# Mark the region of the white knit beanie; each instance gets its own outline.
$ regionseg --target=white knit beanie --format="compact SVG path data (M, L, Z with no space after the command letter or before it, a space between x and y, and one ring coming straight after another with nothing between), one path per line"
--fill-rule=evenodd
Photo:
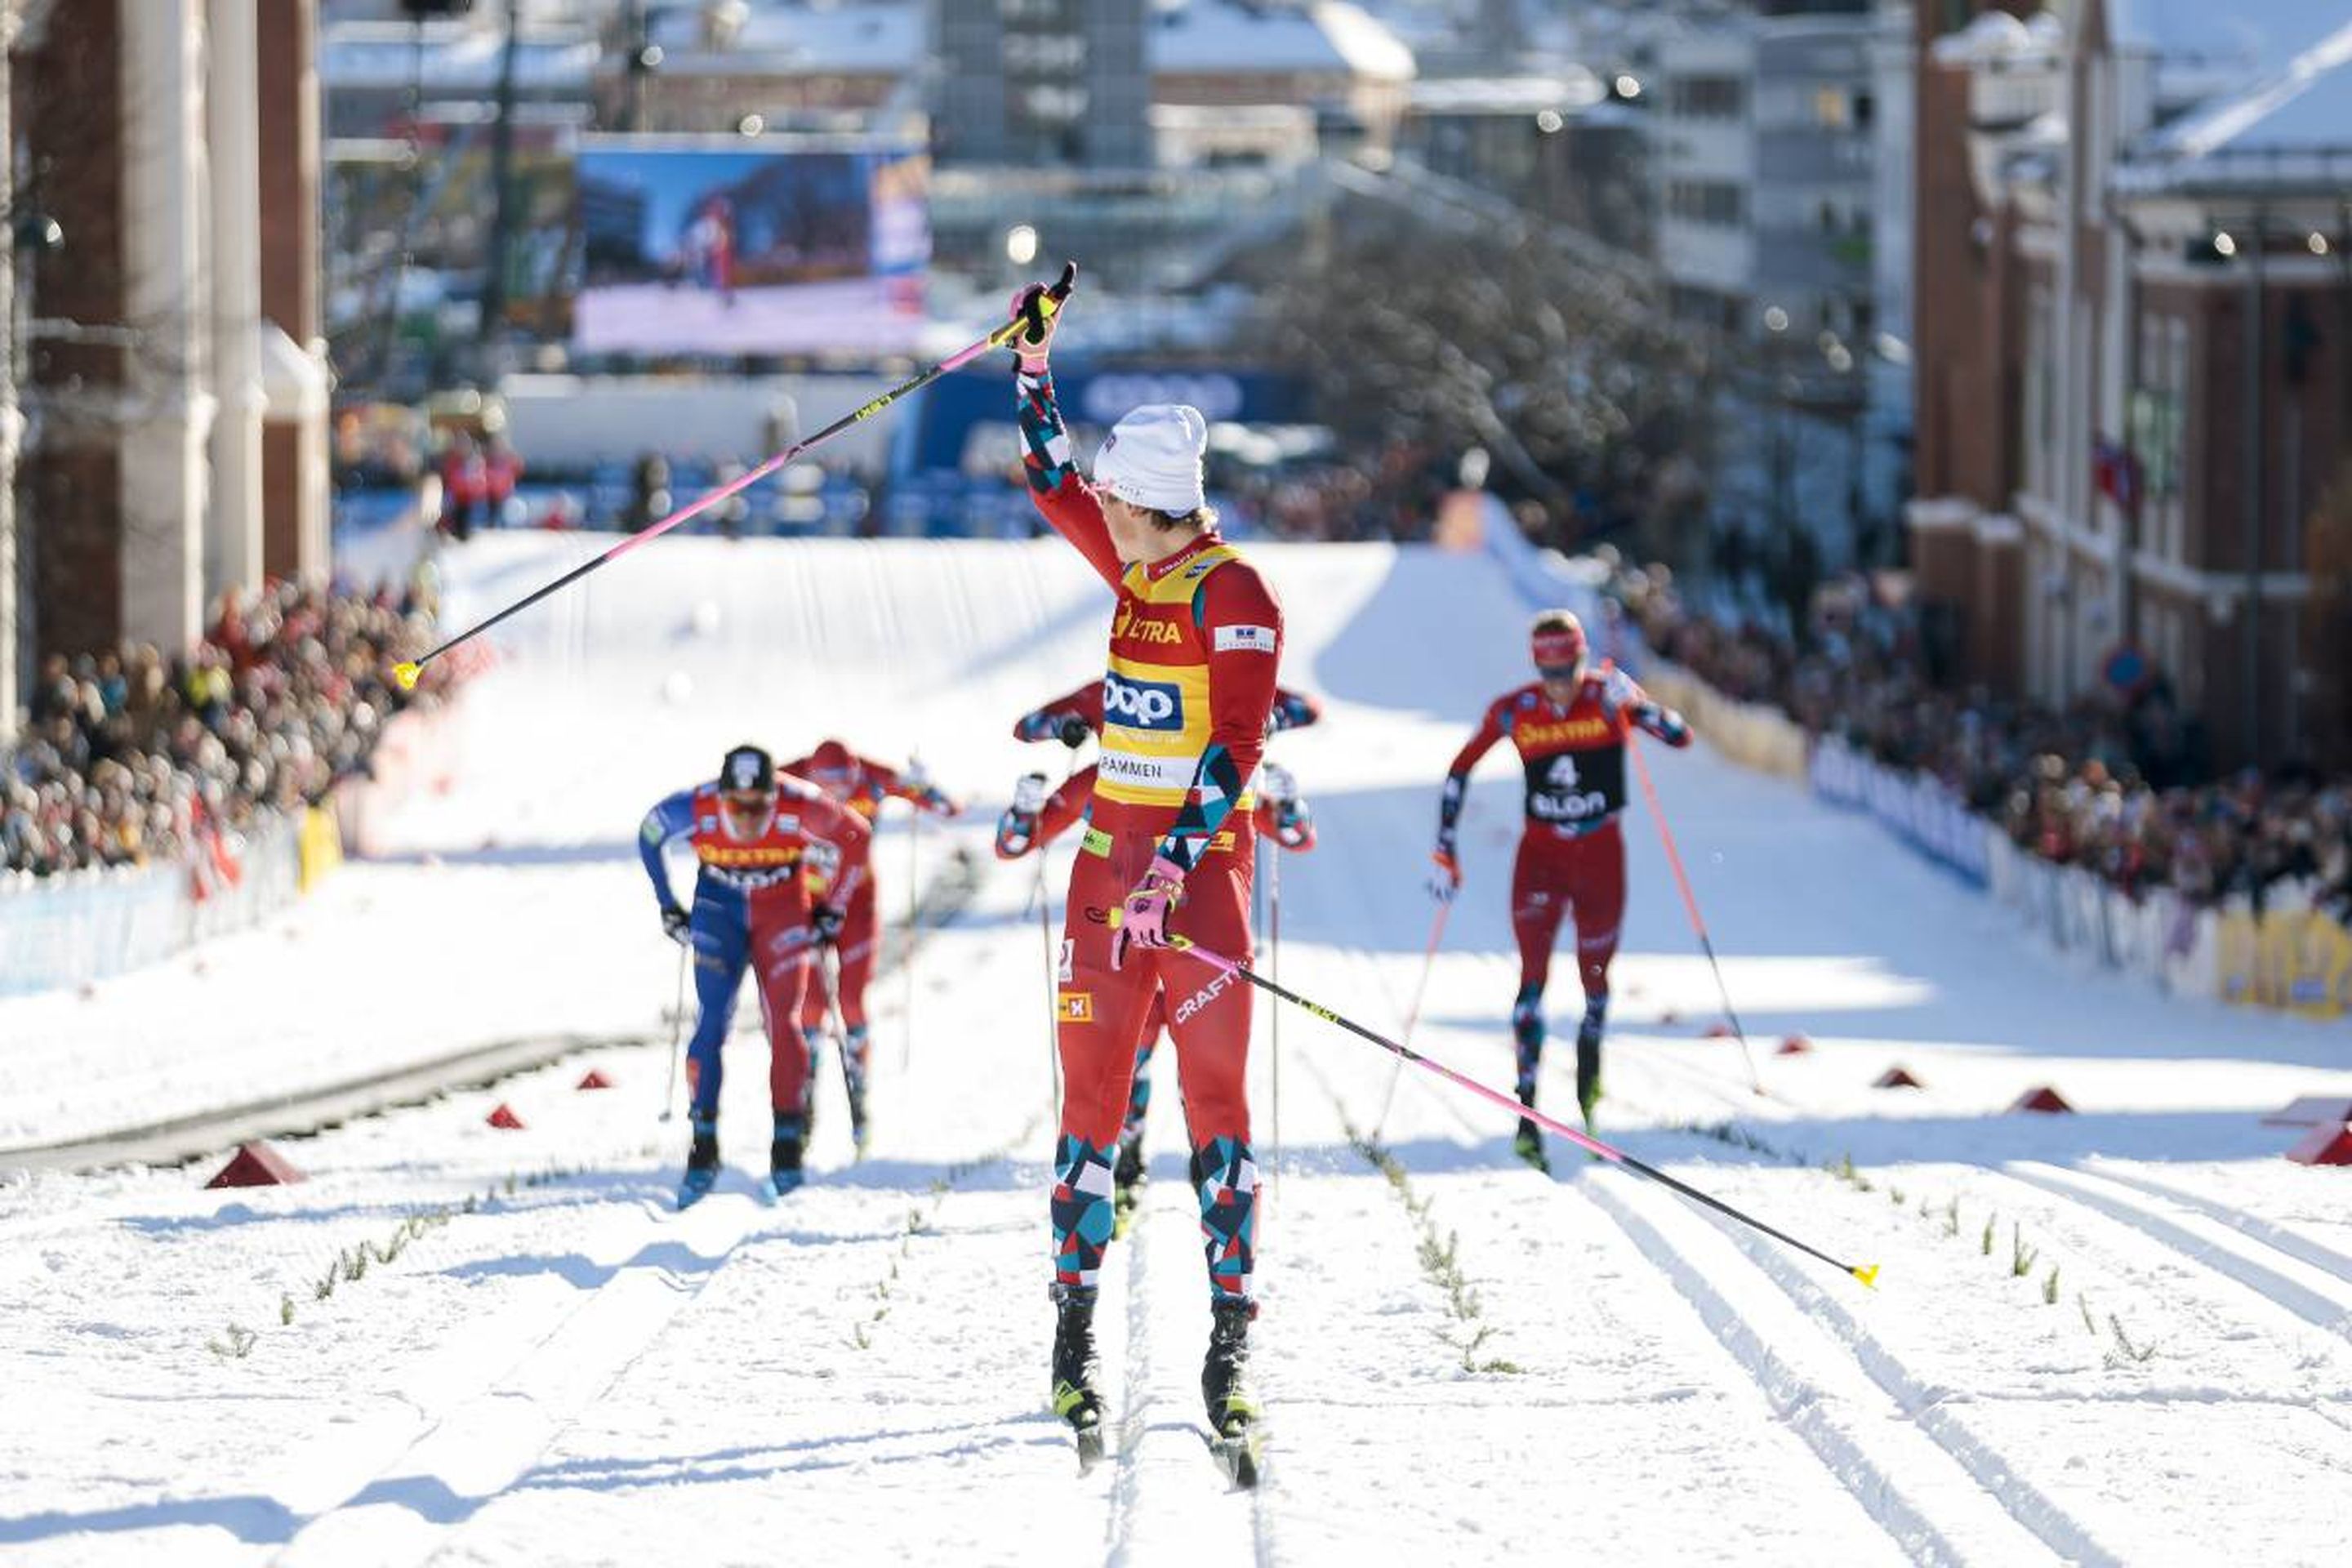
M1181 516L1200 509L1206 503L1201 469L1208 429L1203 415L1188 405L1153 404L1138 406L1118 421L1096 455L1093 471L1097 487L1136 507Z

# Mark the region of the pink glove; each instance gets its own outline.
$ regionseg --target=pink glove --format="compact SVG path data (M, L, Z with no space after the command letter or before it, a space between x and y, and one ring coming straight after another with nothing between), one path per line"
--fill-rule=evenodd
M1058 320L1058 301L1045 300L1046 285L1031 283L1013 294L1010 313L1013 319L1027 318L1028 326L1013 340L1012 347L1022 373L1034 376L1048 369L1051 341Z
M1163 855L1156 856L1140 882L1122 900L1119 922L1112 938L1111 966L1116 971L1121 969L1129 944L1152 950L1169 946L1168 920L1181 899L1184 870Z

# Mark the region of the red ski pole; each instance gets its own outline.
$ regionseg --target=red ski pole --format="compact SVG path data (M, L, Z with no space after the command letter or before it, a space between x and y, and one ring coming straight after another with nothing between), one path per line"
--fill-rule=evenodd
M1689 920L1716 979L1725 1015L1738 1043L1755 1093L1765 1093L1745 1032L1732 1003L1725 978L1642 752L1630 726L1626 737L1626 750L1634 762L1636 774L1665 852Z

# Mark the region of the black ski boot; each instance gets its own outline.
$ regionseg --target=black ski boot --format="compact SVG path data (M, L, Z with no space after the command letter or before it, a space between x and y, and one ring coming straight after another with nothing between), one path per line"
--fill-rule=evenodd
M1247 1488L1256 1484L1257 1453L1253 1436L1258 1410L1246 1384L1248 1325L1255 1315L1255 1303L1247 1300L1220 1297L1213 1300L1211 1334L1201 1381L1212 1434L1211 1448L1234 1486Z
M803 1183L803 1161L805 1130L802 1121L794 1117L779 1116L775 1121L771 1152L771 1190L774 1196L782 1197L798 1189Z
M1606 997L1590 999L1577 1036L1577 1094L1587 1133L1594 1131L1594 1110L1601 1097L1601 1044L1605 1017Z
M1545 1035L1540 990L1531 985L1522 989L1513 1006L1512 1026L1517 1058L1517 1095L1522 1105L1534 1108ZM1540 1131L1533 1121L1523 1117L1518 1122L1512 1147L1515 1155L1538 1172L1549 1174L1549 1167Z
M1512 1149L1516 1156L1539 1173L1549 1174L1550 1171L1548 1155L1540 1130L1533 1121L1524 1118L1518 1121Z
M677 1194L677 1206L680 1211L689 1207L713 1191L719 1173L720 1162L716 1137L716 1120L696 1117L691 1120L692 1138L687 1169Z
M1054 1290L1057 1317L1053 1350L1051 1405L1055 1415L1068 1424L1074 1433L1082 1475L1103 1458L1105 1449L1100 1400L1097 1388L1099 1373L1093 1331L1093 1318L1097 1294L1096 1288L1055 1285Z

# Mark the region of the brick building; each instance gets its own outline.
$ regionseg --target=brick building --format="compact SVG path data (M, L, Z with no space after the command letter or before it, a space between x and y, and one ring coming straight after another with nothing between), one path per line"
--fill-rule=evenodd
M2341 0L2253 0L2195 16L2140 0L2084 0L2068 27L1998 6L1922 0L1917 100L1917 493L1907 518L1922 594L1954 609L1968 677L2057 707L2096 697L2148 665L2204 728L2217 763L2352 764L2341 678L2346 465L2352 449L2352 270L2347 270L2347 191L2352 191L2352 5Z
M10 118L26 174L16 200L57 221L59 240L18 272L28 422L18 534L28 565L20 602L34 646L72 652L138 638L173 651L193 643L210 599L271 575L324 577L328 561L326 442L329 382L319 329L319 120L314 58L316 0L74 0L30 6L12 48Z

